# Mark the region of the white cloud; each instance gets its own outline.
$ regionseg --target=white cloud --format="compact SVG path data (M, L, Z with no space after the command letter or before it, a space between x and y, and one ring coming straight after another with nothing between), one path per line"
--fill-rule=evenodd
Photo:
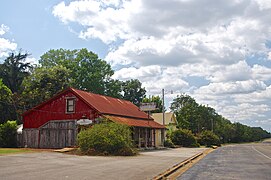
M271 80L271 75L270 77L271 72L271 68L270 68L256 64L254 64L251 70L252 70L252 76L254 79L263 80L261 81L266 81Z
M137 68L133 67L127 68L123 68L118 71L117 70L113 76L113 78L123 80L134 79L138 79L142 82L143 88L144 86L147 90L149 95L150 94L154 94L156 95L161 93L161 89L169 89L175 92L180 92L180 90L187 89L189 86L188 82L180 78L176 78L177 73L167 73L169 72L156 65L151 65L153 66L149 66Z
M250 80L246 81L241 81L222 83L210 83L209 85L200 87L197 91L196 89L196 93L203 94L219 95L228 94L236 94L249 93L266 89L266 85L261 81L255 80Z
M262 114L267 112L270 111L270 106L266 104L261 104L257 105L248 103L242 103L244 104L239 104L235 106L228 106L222 110L222 113L225 114L228 119L235 120L248 120L248 119L261 117Z
M221 82L238 81L242 81L246 80L251 79L251 71L252 73L251 67L249 67L245 61L239 61L238 63L227 66L218 66L214 72L207 78L213 82Z
M258 4L260 8L260 10L264 10L271 9L271 2L266 0L256 0L256 1Z
M4 35L5 33L9 31L9 27L3 24L1 24L0 29L0 35Z
M109 51L105 58L117 70L114 77L122 79L139 78L150 93L160 93L162 88L173 89L177 92L188 92L201 103L208 103L217 109L223 115L236 119L251 119L262 116L271 105L271 101L267 102L263 97L269 97L271 80L271 68L265 65L270 61L263 62L253 54L260 54L266 60L270 59L270 48L266 44L271 38L271 28L270 24L271 10L271 2L263 0L219 0L215 2L208 0L197 1L191 0L168 1L164 0L151 1L135 0L117 0L111 1L86 0L82 1L74 1L66 4L62 2L56 5L53 10L54 16L64 23L78 23L82 28L78 37L86 39L97 38L110 46ZM184 79L191 76L200 77L210 83L201 87L192 87L190 82ZM253 110L253 106L264 109L257 111ZM249 103L250 95L254 98Z
M113 76L113 78L118 79L127 80L133 78L144 80L149 80L144 78L153 78L161 75L162 71L160 66L156 65L152 65L154 66L150 66L138 68L133 67L127 68L123 68L118 71L117 70Z
M8 56L9 51L14 50L17 48L17 44L5 38L1 37L2 36L8 32L9 31L9 27L3 24L1 24L0 29L0 58L3 57Z

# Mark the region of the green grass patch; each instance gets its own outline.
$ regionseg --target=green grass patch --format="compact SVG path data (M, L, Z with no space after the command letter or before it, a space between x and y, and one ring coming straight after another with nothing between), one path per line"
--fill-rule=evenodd
M31 152L31 151L26 149L12 148L0 148L0 155L10 154L19 153Z

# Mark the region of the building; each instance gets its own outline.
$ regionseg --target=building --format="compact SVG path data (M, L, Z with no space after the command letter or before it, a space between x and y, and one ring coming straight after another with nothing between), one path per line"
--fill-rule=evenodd
M156 147L162 145L161 132L165 127L162 125L156 122L145 113L139 110L137 106L128 101L101 95L95 94L72 88L68 88L46 101L28 111L23 114L23 144L25 147L42 148L62 148L76 145L76 138L78 131L78 121L87 120L93 124L97 123L102 119L106 119L118 123L125 124L131 127L132 131L132 137L135 144L139 147Z
M165 122L164 126L165 125L168 131L169 130L175 131L177 128L177 122L175 114L171 112L165 112ZM163 113L154 113L151 115L155 122L160 123L158 124L163 124Z

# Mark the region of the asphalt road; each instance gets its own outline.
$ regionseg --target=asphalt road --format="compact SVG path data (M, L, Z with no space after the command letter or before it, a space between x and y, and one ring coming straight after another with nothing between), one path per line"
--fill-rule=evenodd
M113 156L109 157L95 156L80 156L70 155L53 152L40 152L16 154L3 156L0 156L0 180L14 180L18 179L35 180L39 179L44 180L60 180L64 179L67 180L80 180L84 179L86 180L90 179L97 180L115 180L140 180L151 179L176 164L181 162L190 157L198 153L203 152L207 148L175 148L177 149L159 150L141 152L140 155L131 157L123 157Z
M255 180L271 180L271 139L262 143L231 145L224 146L209 154L204 158L183 174L177 180L214 180L222 179Z

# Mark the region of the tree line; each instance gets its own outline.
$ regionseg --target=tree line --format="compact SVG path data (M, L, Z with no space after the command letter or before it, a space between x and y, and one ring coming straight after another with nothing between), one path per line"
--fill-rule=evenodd
M232 143L247 142L258 141L266 138L270 138L271 134L265 130L260 127L252 127L242 124L238 122L234 123L220 115L212 108L208 106L204 105L198 104L195 99L188 95L183 94L176 97L171 104L170 109L175 113L178 123L178 128L191 130L193 134L198 135L205 131L211 131L218 136L221 143Z

